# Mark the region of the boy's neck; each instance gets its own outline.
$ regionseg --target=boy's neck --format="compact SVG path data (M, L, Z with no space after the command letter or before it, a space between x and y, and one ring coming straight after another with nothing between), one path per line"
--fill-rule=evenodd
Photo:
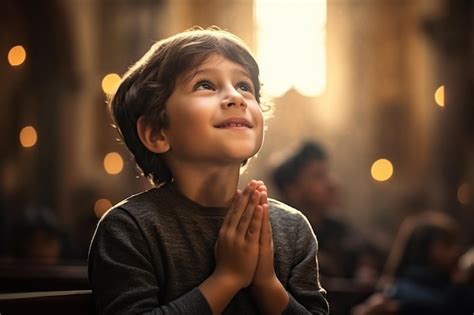
M201 205L207 207L229 207L231 203L238 185L240 166L222 167L217 167L211 168L180 165L179 170L172 170L176 188L184 195L188 198Z

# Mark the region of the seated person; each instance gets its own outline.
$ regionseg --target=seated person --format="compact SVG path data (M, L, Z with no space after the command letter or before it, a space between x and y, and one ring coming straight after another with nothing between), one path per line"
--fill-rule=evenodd
M400 314L404 315L419 314L471 314L474 309L474 293L472 269L460 270L459 260L461 252L459 237L460 226L450 217L440 212L427 212L420 215L407 218L402 224L397 235L390 255L387 262L386 269L381 281L382 292L374 294L367 302L355 308L353 314L358 315L381 314Z
M365 282L373 282L378 274L379 256L378 251L372 246L358 233L331 215L331 211L335 207L337 190L335 183L330 175L327 155L323 148L312 142L305 142L300 149L275 168L272 173L273 181L280 194L283 201L303 212L308 219L318 237L320 270L322 276L357 278L361 275L367 279L360 279Z
M54 214L50 209L36 206L29 206L23 210L13 224L11 237L9 243L10 243L12 258L21 263L42 264L59 264L61 260L70 258L72 251L72 247L69 240L65 234L61 229Z

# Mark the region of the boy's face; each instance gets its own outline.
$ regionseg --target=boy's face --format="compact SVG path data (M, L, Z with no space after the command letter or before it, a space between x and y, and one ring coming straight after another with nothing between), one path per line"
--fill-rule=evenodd
M213 54L196 68L178 78L173 92L166 104L166 109L169 122L168 128L163 131L170 145L170 150L166 153L168 159L187 161L194 163L210 163L214 165L224 163L240 163L257 153L262 144L264 122L262 112L254 94L255 88L246 69L240 65L229 60L218 54Z

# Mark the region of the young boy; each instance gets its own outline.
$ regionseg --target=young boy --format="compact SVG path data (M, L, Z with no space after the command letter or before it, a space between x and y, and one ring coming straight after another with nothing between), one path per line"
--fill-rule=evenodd
M267 190L263 182L253 180L240 192L237 188L241 166L260 149L263 141L264 120L260 104L260 86L257 63L242 42L232 34L217 29L186 31L156 43L145 56L128 71L111 102L112 114L125 143L143 172L157 187L129 198L113 207L101 219L92 242L89 255L89 275L98 314L259 314L327 314L328 306L319 282L316 239L306 218L298 211L275 200L267 199Z

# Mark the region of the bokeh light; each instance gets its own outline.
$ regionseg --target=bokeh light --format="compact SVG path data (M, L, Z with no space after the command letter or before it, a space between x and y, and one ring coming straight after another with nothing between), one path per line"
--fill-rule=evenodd
M18 66L22 64L23 64L26 59L26 52L23 46L19 45L18 45L11 48L8 53L8 61L11 66Z
M110 152L105 156L104 161L104 167L107 173L113 175L117 174L121 172L123 168L123 160L120 154L116 152Z
M105 76L102 81L102 89L106 95L114 94L120 83L121 79L119 75L115 73L110 73Z
M440 85L442 86L438 87L434 95L435 102L441 107L444 107L445 105L445 104L444 85Z
M392 177L393 173L393 166L392 164L389 160L385 159L380 159L376 161L372 164L371 170L371 174L374 179L378 181L386 181L390 179Z
M96 201L94 205L94 211L96 216L100 219L103 215L112 205L111 201L107 199L103 198L101 198Z
M37 141L37 133L34 127L32 126L25 126L20 132L19 139L22 146L26 148L31 147L35 145Z

